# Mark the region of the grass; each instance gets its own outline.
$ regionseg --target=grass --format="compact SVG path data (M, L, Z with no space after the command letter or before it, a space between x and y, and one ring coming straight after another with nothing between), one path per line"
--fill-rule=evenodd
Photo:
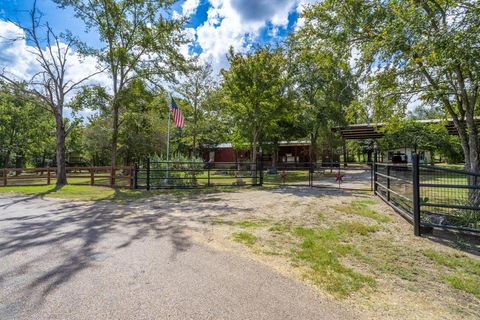
M339 212L366 217L374 220L378 222L387 222L391 221L391 218L385 215L380 214L375 210L369 207L377 203L373 200L356 200L348 204L344 204L340 205L332 206L332 208Z
M124 201L146 198L161 194L169 194L179 199L195 197L206 194L225 192L234 192L239 191L239 188L225 187L200 188L196 189L170 189L146 191L147 190L115 189L109 187L95 186L68 185L61 187L57 187L54 185L42 185L40 186L12 186L0 187L0 193L6 193L35 196L49 198L54 198L70 200L89 201L99 201L103 200ZM249 187L241 187L243 189Z
M480 299L480 261L476 261L463 254L451 254L443 253L432 250L425 250L424 255L432 260L434 263L448 268L447 274L443 275L441 279L457 289L474 295Z
M375 279L369 276L360 273L342 264L340 259L348 255L356 255L360 254L352 244L343 242L346 235L358 234L363 236L371 232L375 232L377 228L364 225L358 222L341 224L331 228L323 230L318 230L310 228L300 227L295 228L294 233L303 240L302 241L299 248L293 250L292 254L293 260L299 260L309 266L310 270L306 273L306 277L332 294L336 296L343 297L366 286L375 286Z
M234 241L245 244L246 245L251 247L252 246L256 243L258 238L256 236L249 232L241 231L243 232L237 232L232 235Z
M262 226L262 223L257 221L247 220L243 220L241 221L237 221L232 224L241 228L258 228Z

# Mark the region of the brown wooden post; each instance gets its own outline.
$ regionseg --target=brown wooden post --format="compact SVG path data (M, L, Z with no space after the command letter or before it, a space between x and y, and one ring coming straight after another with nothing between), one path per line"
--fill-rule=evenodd
M50 185L51 183L51 173L50 168L47 168L47 185Z
M3 185L6 186L7 186L7 182L8 178L7 176L8 174L8 170L5 168L3 168Z
M90 185L93 186L94 184L94 174L95 170L93 169L91 169L90 172Z

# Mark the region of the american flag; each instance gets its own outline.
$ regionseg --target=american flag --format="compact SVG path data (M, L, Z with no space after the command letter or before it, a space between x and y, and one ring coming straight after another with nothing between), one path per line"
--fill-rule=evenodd
M184 126L184 118L180 110L172 96L171 100L171 104L170 109L172 113L174 122L176 127L181 128L185 127Z

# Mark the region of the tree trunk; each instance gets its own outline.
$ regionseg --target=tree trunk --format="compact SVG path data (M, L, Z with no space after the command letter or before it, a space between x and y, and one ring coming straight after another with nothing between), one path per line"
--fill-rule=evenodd
M271 169L270 169L272 174L276 174L277 170L278 156L278 141L274 141L273 147Z
M115 169L117 166L117 148L118 134L118 130L119 124L118 126L119 114L119 109L115 102L114 101L113 109L112 130L113 128L112 135L112 148L111 169L111 175L110 184L111 186L115 186Z
M193 158L197 157L197 148L196 144L197 136L197 99L195 96L194 103L194 107L193 132Z
M309 157L309 162L311 163L315 163L316 161L316 156L315 152L317 141L317 135L315 134L311 134L310 136L310 140Z
M252 161L251 167L253 179L253 181L252 181L254 185L257 183L256 174L256 166L257 154L258 132L256 128L253 129L252 142L252 157L251 161Z
M480 163L479 152L473 147L477 145L471 143L469 159L470 165L469 171L473 173L480 173ZM469 189L469 193L468 198L470 206L480 207L480 189ZM480 186L480 177L471 175L468 179L468 184L472 186ZM469 137L472 138L472 135Z
M56 186L62 186L67 184L66 163L66 159L65 136L65 128L62 114L55 114L56 122Z

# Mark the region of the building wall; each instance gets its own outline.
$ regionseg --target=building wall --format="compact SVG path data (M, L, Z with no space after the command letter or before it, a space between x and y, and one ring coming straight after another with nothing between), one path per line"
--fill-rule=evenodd
M414 149L410 148L397 148L399 149L389 150L386 152L387 158L389 162L391 161L389 158L389 153L393 153L394 154L399 153L404 154L408 157L407 158L408 163L412 163L412 154L414 153ZM432 159L431 152L429 151L421 150L417 150L417 152L420 156L420 163L423 163L428 164L432 163Z

